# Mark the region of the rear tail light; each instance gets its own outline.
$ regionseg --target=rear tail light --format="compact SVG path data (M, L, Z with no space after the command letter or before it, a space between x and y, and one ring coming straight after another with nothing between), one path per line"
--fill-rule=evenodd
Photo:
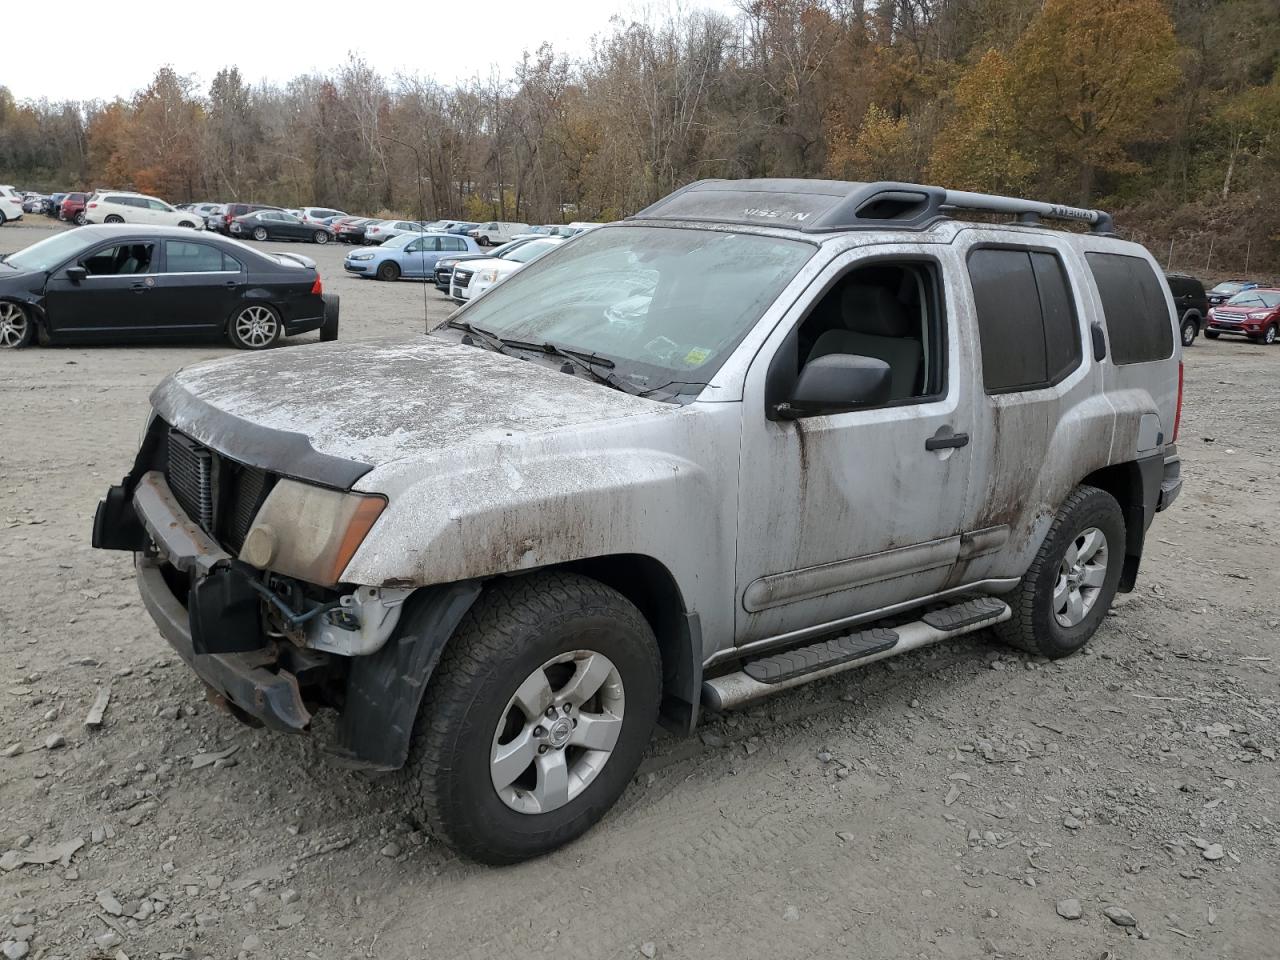
M1178 443L1178 431L1183 423L1183 362L1178 361L1178 407L1174 412L1174 438L1171 443ZM315 283L319 283L318 279Z
M87 204L88 209L89 208L96 208L98 204L95 202L91 202Z
M317 275L310 292L314 295L323 295L323 287L320 275L317 272Z

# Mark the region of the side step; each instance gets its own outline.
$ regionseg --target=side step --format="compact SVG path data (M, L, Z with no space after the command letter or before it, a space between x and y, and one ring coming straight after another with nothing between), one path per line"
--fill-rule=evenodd
M891 628L872 628L747 662L738 671L704 681L701 699L708 708L719 711L731 709L761 697L934 643L981 629L1009 619L1013 613L1005 602L995 597L981 597L925 613L921 619Z

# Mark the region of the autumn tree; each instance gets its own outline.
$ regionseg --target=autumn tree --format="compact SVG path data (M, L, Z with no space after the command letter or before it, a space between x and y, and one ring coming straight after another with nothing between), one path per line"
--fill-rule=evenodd
M1152 115L1178 78L1174 32L1162 0L1046 0L1043 10L1023 34L1015 49L1011 79L1015 108L1027 135L1024 141L1052 159L1059 168L1075 169L1077 201L1087 204L1093 199L1098 171L1122 173L1138 169L1128 150L1138 140L1158 136Z
M955 108L950 119L935 141L929 168L930 178L951 188L978 191L1016 194L1025 190L1035 166L1021 147L1020 130L1010 80L1010 64L1000 52L991 49L958 82L955 92Z

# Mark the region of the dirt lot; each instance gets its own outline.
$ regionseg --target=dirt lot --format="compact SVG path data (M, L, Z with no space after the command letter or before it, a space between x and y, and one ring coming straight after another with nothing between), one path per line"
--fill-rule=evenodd
M310 741L247 730L205 703L200 684L167 650L138 601L128 557L89 548L90 521L98 498L130 465L154 383L175 367L231 352L216 346L30 350L0 355L0 565L7 583L0 595L0 941L8 958L98 957L427 958L449 957L946 958L1280 958L1280 608L1274 587L1280 563L1280 428L1274 415L1280 348L1201 340L1188 352L1184 495L1153 529L1138 590L1122 599L1087 653L1052 665L1008 652L979 636L917 653L800 690L709 725L695 741L659 737L620 806L585 839L542 861L497 871L456 861L400 806L393 779L372 780L332 767ZM343 294L343 338L417 334L424 327L420 284L371 284L342 276L340 247L301 248L319 260L328 289ZM47 234L38 223L0 229L0 250L12 251ZM82 722L100 689L112 691L104 727L91 733ZM1130 912L1136 926L1123 927L1102 913L1111 906ZM432 318L447 314L446 300L429 291ZM226 759L199 767L194 757L222 751Z

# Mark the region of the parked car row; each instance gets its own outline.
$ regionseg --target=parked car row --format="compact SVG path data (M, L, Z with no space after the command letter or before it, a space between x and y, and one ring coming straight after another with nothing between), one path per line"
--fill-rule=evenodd
M1179 319L1183 347L1190 347L1201 332L1209 339L1217 339L1223 334L1243 336L1255 342L1270 345L1280 339L1280 284L1271 284L1256 280L1225 280L1206 291L1199 280L1187 274L1165 273L1172 294Z

